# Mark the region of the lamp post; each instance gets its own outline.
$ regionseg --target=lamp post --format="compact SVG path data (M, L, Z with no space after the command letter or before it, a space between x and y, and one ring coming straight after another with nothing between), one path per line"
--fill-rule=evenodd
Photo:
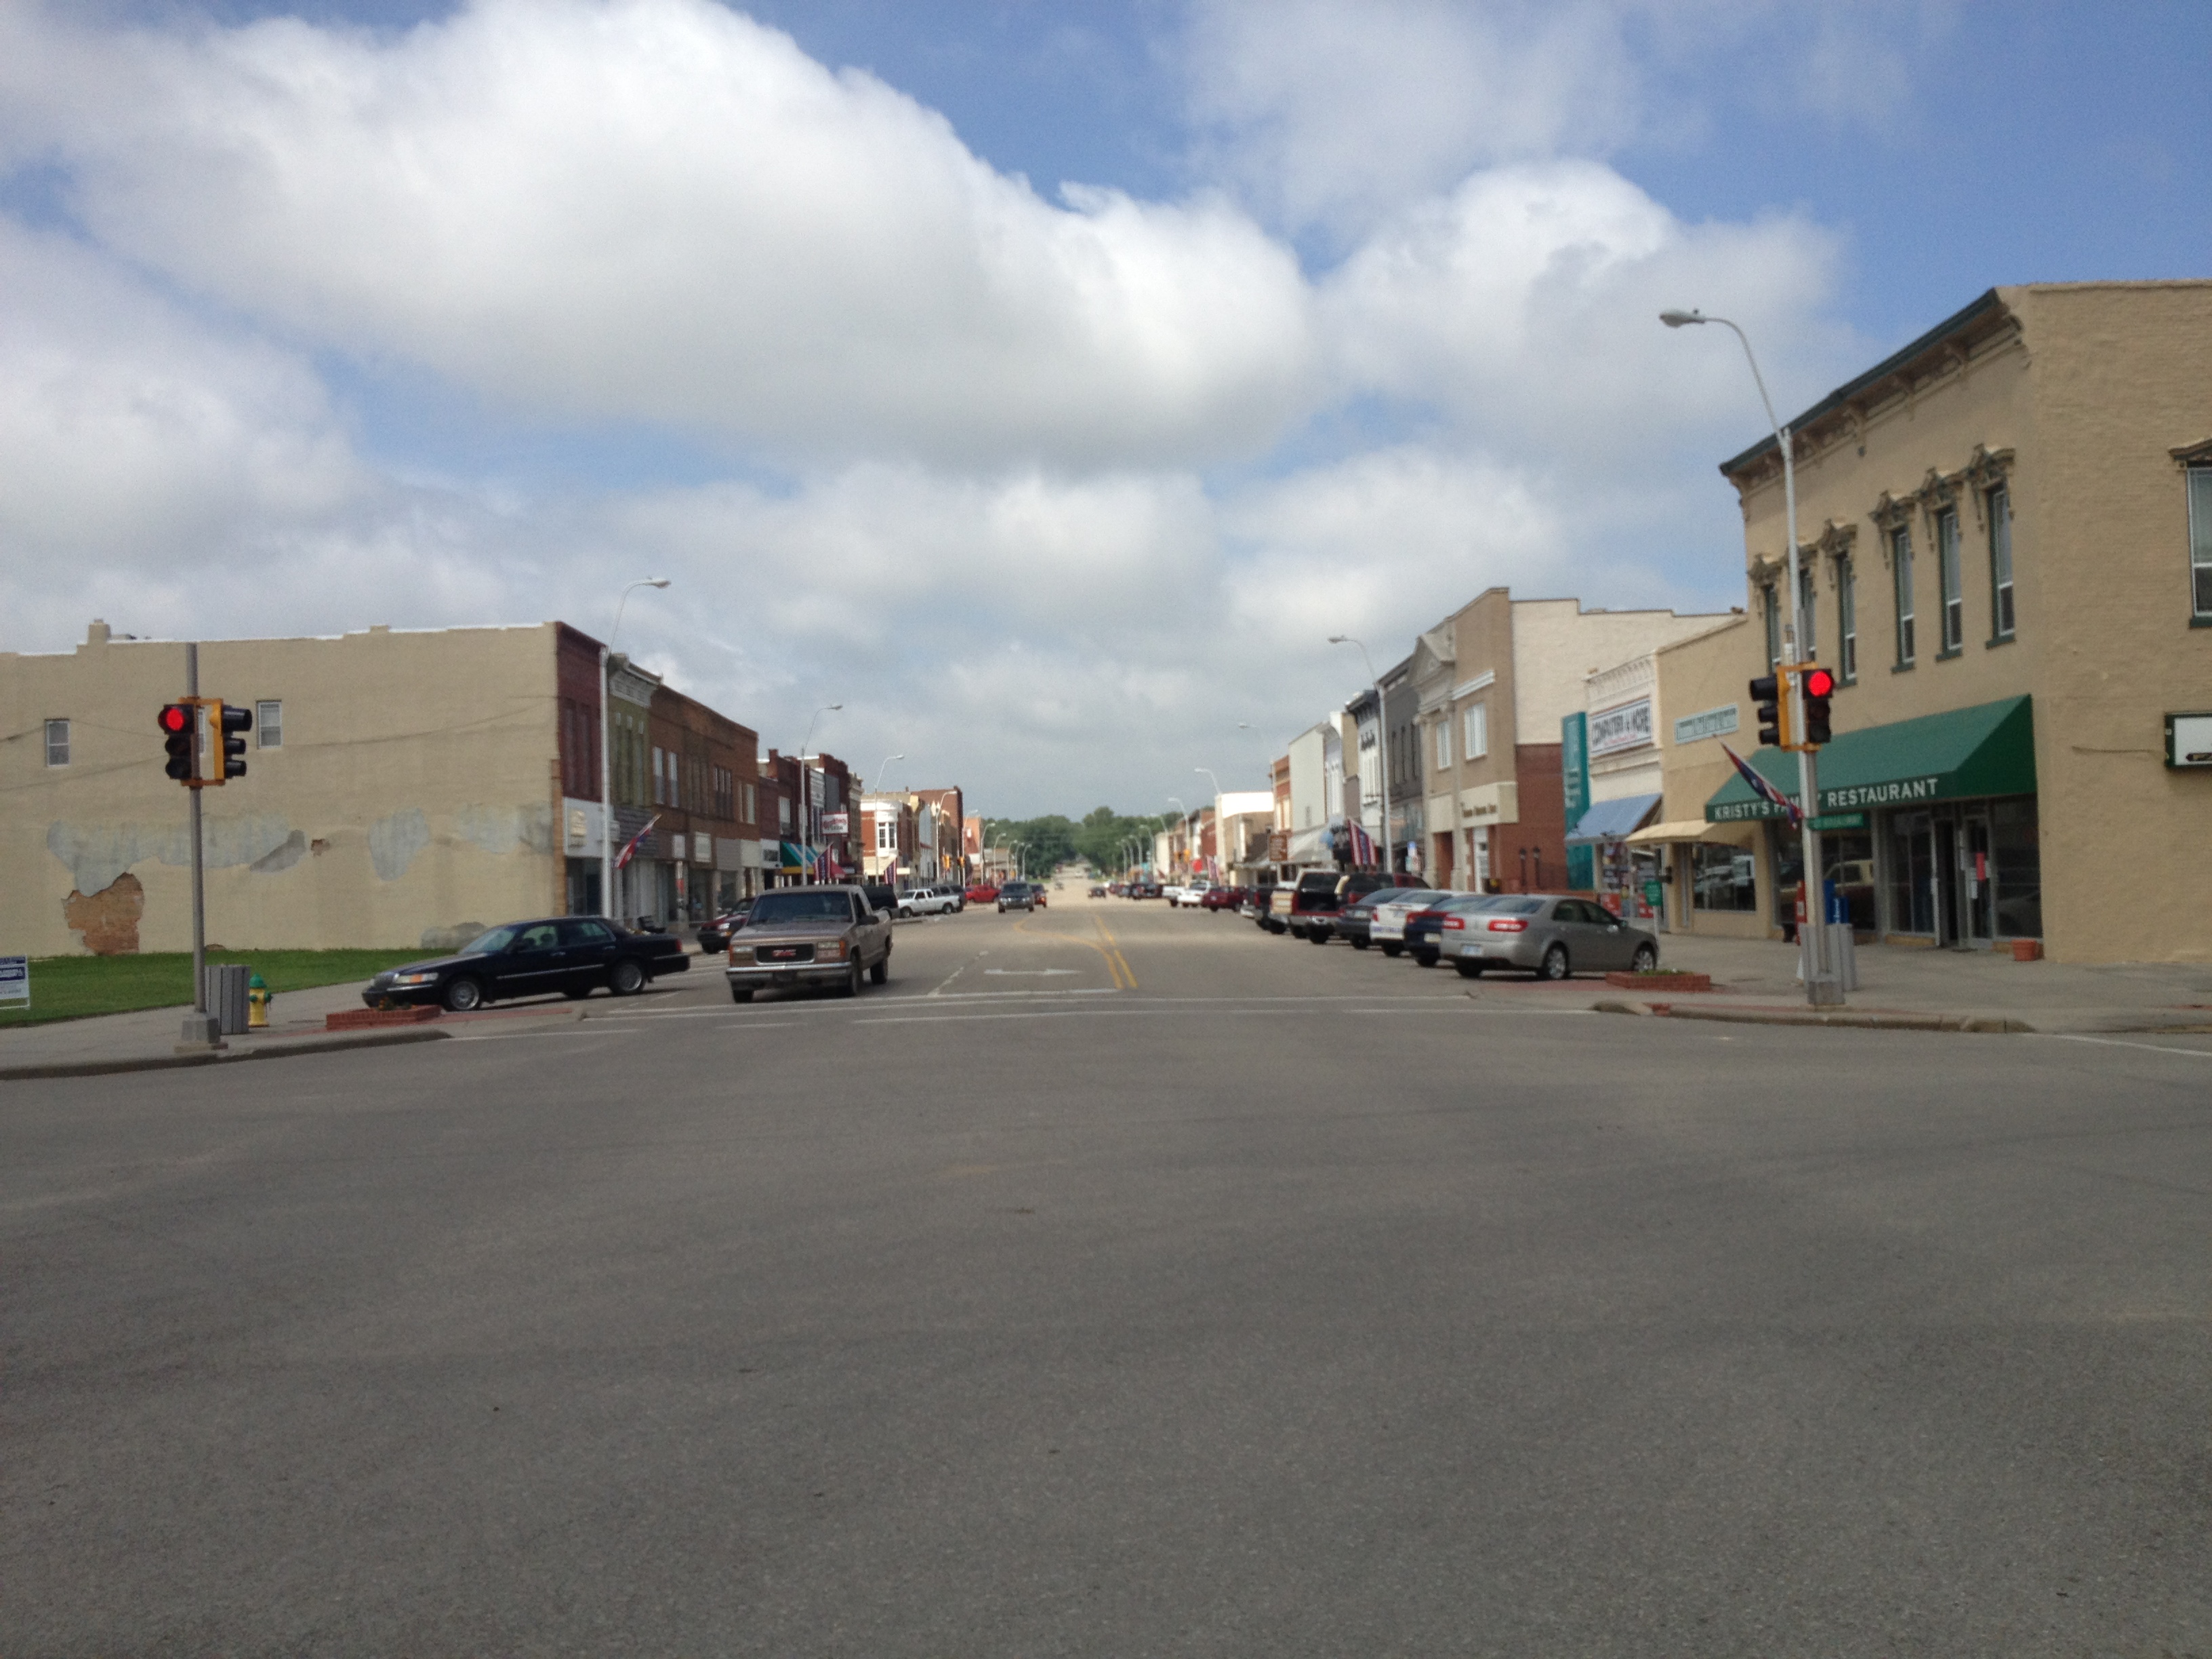
M1376 721L1379 778L1378 829L1375 842L1382 875L1390 876L1394 869L1389 829L1389 759L1387 744L1387 722L1382 689L1366 647L1362 641L1353 636L1340 635L1329 637L1329 644L1352 643L1359 651L1376 699Z
M1844 1000L1840 982L1829 961L1826 911L1820 834L1812 825L1818 812L1817 764L1812 746L1799 747L1802 858L1807 896L1804 948L1807 999L1812 1006L1838 1006ZM1794 475L1794 434L1778 421L1747 335L1738 325L1726 318L1709 317L1693 309L1662 311L1659 319L1671 330L1691 325L1719 324L1734 331L1742 347L1781 454L1785 501L1787 563L1790 604L1785 611L1784 653L1791 663L1802 659L1812 641L1806 640ZM1793 673L1788 688L1793 733L1802 734L1804 727L1802 688Z
M1218 778L1210 768L1194 767L1194 772L1207 776L1215 791L1217 854L1217 864L1225 848L1226 844L1222 802L1222 792ZM1218 871L1214 873L1218 879Z
M819 708L811 718L799 756L799 766L800 800L799 823L802 837L802 856L814 853L812 809L810 770L808 762L812 732L822 713L842 711L842 703ZM820 874L817 860L812 874L817 880Z
M616 917L612 836L614 805L611 795L611 664L629 593L638 587L668 588L672 579L655 577L632 581L621 592L609 641L599 649L599 663L602 714L601 749L602 860L602 915L611 920Z

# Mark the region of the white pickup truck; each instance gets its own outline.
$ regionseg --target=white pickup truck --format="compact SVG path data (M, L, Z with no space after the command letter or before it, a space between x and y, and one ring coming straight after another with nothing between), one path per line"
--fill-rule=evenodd
M1201 908L1206 896L1211 890L1213 884L1210 878L1200 878L1183 886L1169 889L1167 895L1171 907L1189 908Z
M902 920L917 916L957 913L963 908L964 896L959 890L950 889L921 888L908 890L898 896L896 915Z

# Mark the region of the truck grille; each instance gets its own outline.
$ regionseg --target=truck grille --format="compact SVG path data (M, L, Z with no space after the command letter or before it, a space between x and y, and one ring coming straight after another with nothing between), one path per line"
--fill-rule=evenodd
M755 946L755 959L761 963L811 963L814 957L814 946L811 944L765 945Z

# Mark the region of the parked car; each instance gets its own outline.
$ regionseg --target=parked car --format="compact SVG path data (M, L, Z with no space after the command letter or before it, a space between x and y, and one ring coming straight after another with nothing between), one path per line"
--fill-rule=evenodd
M1264 931L1272 931L1272 900L1277 884L1271 881L1264 881L1248 890L1248 897L1240 908L1240 915L1250 919Z
M1170 890L1168 896L1174 908L1202 908L1208 893L1212 890L1212 884L1203 878L1178 888Z
M1033 884L1022 881L1003 883L998 889L995 901L999 913L1003 914L1010 909L1033 910L1042 902L1042 894Z
M953 890L925 887L911 890L899 896L896 914L901 918L953 914L962 908L961 896Z
M700 927L696 938L702 955L718 955L726 950L731 936L742 927L753 901L748 898L724 910L715 917Z
M900 896L893 884L888 883L854 883L873 909L888 914L896 914Z
M1571 896L1547 895L1498 895L1483 913L1447 917L1438 931L1439 945L1463 976L1474 977L1492 968L1516 968L1550 980L1565 980L1576 971L1650 970L1659 963L1659 945L1655 934L1620 919L1592 901Z
M1364 951L1370 946L1371 923L1379 907L1389 901L1399 889L1379 887L1347 897L1336 915L1326 925L1329 933L1351 944L1355 949Z
M598 917L560 917L510 923L489 929L451 956L410 963L377 974L361 994L372 1009L434 1004L463 1013L489 1001L556 994L580 1000L602 986L616 995L635 995L660 974L687 971L690 962L680 940L666 933L643 934Z
M759 896L741 939L729 946L725 970L734 1001L749 1002L759 988L811 984L833 988L849 997L859 994L864 972L872 984L885 983L893 941L890 915L874 908L857 885L818 885L772 890Z
M1218 886L1208 890L1202 901L1202 907L1210 911L1237 910L1243 902L1248 890L1240 887Z
M995 884L981 882L969 885L964 891L963 896L966 902L978 904L993 903L998 896L999 888Z
M1278 889L1273 896L1273 910L1282 926L1275 929L1324 945L1332 936L1334 918L1349 901L1371 890L1395 885L1394 878L1372 872L1341 876L1332 871L1312 871L1301 875L1294 890Z
M1093 898L1108 896L1109 893L1109 888L1103 885L1093 885L1088 890L1087 897Z
M1375 908L1370 926L1370 938L1385 956L1395 957L1404 952L1407 921L1413 915L1451 896L1446 890L1398 889L1381 897Z
M1451 893L1442 896L1435 903L1416 911L1406 920L1404 941L1407 952L1423 968L1434 968L1442 957L1441 934L1449 920L1482 911L1501 902L1504 896L1487 894Z
M1132 885L1127 896L1133 899L1140 900L1162 898L1164 890L1158 884L1139 883Z

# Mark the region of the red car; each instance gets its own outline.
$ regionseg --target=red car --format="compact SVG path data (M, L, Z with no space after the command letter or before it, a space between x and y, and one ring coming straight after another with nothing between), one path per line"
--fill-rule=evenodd
M1209 890L1201 900L1201 907L1208 910L1237 909L1244 901L1248 892L1243 888L1216 887Z
M998 896L998 888L995 884L979 883L966 888L964 895L965 902L972 904L987 904L994 903Z

